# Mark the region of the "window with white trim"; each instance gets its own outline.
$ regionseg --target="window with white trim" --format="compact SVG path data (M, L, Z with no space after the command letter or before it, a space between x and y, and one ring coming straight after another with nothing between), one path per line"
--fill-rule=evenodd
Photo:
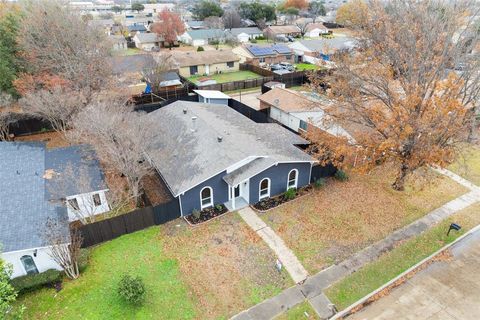
M287 190L293 188L297 189L297 182L298 170L296 169L294 169L290 171L288 175Z
M22 263L27 274L38 274L39 272L33 259L32 256L28 255L25 255L20 258L20 259Z
M213 206L213 192L211 187L205 187L201 190L200 194L201 204L201 208L202 210L209 207Z
M270 196L270 179L268 178L262 179L259 185L259 200L261 200Z
M79 206L78 202L76 198L72 198L74 199L69 199L68 202L69 205L73 210L78 211L80 209Z
M92 198L93 197L94 206L95 205L97 207L101 205L102 204L100 196L100 194L93 194Z

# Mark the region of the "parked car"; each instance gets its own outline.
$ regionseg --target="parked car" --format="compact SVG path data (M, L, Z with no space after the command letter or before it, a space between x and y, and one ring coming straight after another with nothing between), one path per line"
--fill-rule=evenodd
M275 39L276 41L281 42L289 42L289 40L286 36L280 35L278 36L276 36Z
M285 37L287 38L289 42L294 42L295 41L294 37L290 36Z
M282 62L278 64L283 67L283 68L288 70L290 71L294 71L295 69L295 67L291 64L287 62Z
M270 66L270 70L273 71L282 70L286 70L291 72L295 71L295 68L290 64L285 62L281 62L283 63L274 64Z

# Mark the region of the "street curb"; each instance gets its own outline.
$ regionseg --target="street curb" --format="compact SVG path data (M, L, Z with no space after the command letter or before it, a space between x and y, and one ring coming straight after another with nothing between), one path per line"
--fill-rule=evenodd
M457 238L457 239L441 248L429 256L397 276L382 286L356 302L349 306L345 309L339 312L329 319L331 320L342 319L352 314L352 310L360 306L366 302L371 298L382 291L389 287L399 280L420 267L431 260L436 256L453 246L465 238L476 232L480 230L480 225L478 225L466 233ZM360 311L364 307L360 307L356 312Z

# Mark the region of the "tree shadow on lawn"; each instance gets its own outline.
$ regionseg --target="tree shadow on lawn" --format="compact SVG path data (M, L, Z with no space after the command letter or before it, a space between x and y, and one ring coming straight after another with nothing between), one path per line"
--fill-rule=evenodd
M352 254L385 237L395 230L410 223L469 190L447 178L434 173L430 170L418 173L410 179L404 192L394 191L391 187L394 175L391 168L384 166L376 169L368 175L352 175L347 182L340 182L332 179L322 188L305 197L262 215L262 219L272 226L295 253L309 273L315 273L334 263L340 262Z

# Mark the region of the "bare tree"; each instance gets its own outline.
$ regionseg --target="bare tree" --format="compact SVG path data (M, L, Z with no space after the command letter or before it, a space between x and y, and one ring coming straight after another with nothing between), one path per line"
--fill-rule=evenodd
M222 17L223 23L225 28L227 29L238 28L242 26L242 23L241 18L237 10L230 9L230 10L225 11L223 16Z
M28 74L55 75L66 80L71 88L85 90L87 95L89 91L94 91L101 87L111 73L107 58L109 54L110 47L105 34L102 30L88 25L76 11L70 9L67 3L57 0L45 0L41 1L30 1L25 3L22 11L23 17L18 37L18 41L28 64ZM18 81L22 81L21 75Z
M23 110L28 113L39 116L49 121L55 131L63 133L65 135L71 124L72 117L82 109L87 104L87 99L82 91L74 91L58 86L50 90L44 89L33 92L27 92L19 102Z
M224 27L224 23L222 19L222 18L215 16L211 16L206 18L205 17L204 24L205 26L212 29L223 29Z
M50 250L48 253L57 264L62 267L66 275L71 279L77 279L80 275L78 266L78 262L80 254L80 251L83 239L78 229L74 228L69 231L68 221L64 220L48 218L45 225L42 235L43 240L46 242Z
M6 111L1 111L1 108L0 111L0 141L6 141L10 140L10 128L12 124L16 123L19 119L19 114L17 113Z
M478 45L478 34L469 38L472 31L473 20L479 13L478 3L468 1L406 0L391 0L387 2L371 0L368 9L368 17L359 19L359 54L346 54L336 60L337 67L330 82L332 87L331 97L336 103L326 111L341 125L359 127L354 150L339 149L340 143L330 145L337 158L346 162L353 154L357 154L366 168L385 161L393 163L399 171L392 188L403 191L406 178L417 169L431 165L445 166L454 160L460 143L466 141L472 119L473 102L479 95L479 86L472 85L478 77L478 56L471 58L469 51ZM463 74L455 72L457 61L467 61L468 73ZM315 75L311 79L314 86L325 80ZM469 81L465 79L468 75L472 76Z
M122 103L113 101L96 101L83 110L74 118L72 135L76 140L87 142L93 146L97 154L100 158L108 167L125 176L129 187L130 195L136 200L137 206L139 203L139 198L141 194L141 178L151 172L152 168L146 160L144 154L145 145L149 142L156 129L146 116L140 113L132 111L131 108Z
M148 84L149 83L154 93L159 92L161 87L161 83L166 80L166 76L168 72L174 69L175 63L172 54L168 53L160 53L157 55L152 56L144 66L141 72L142 76Z
M296 21L295 24L300 30L302 36L303 38L308 29L308 27L310 23L305 19L300 19Z

